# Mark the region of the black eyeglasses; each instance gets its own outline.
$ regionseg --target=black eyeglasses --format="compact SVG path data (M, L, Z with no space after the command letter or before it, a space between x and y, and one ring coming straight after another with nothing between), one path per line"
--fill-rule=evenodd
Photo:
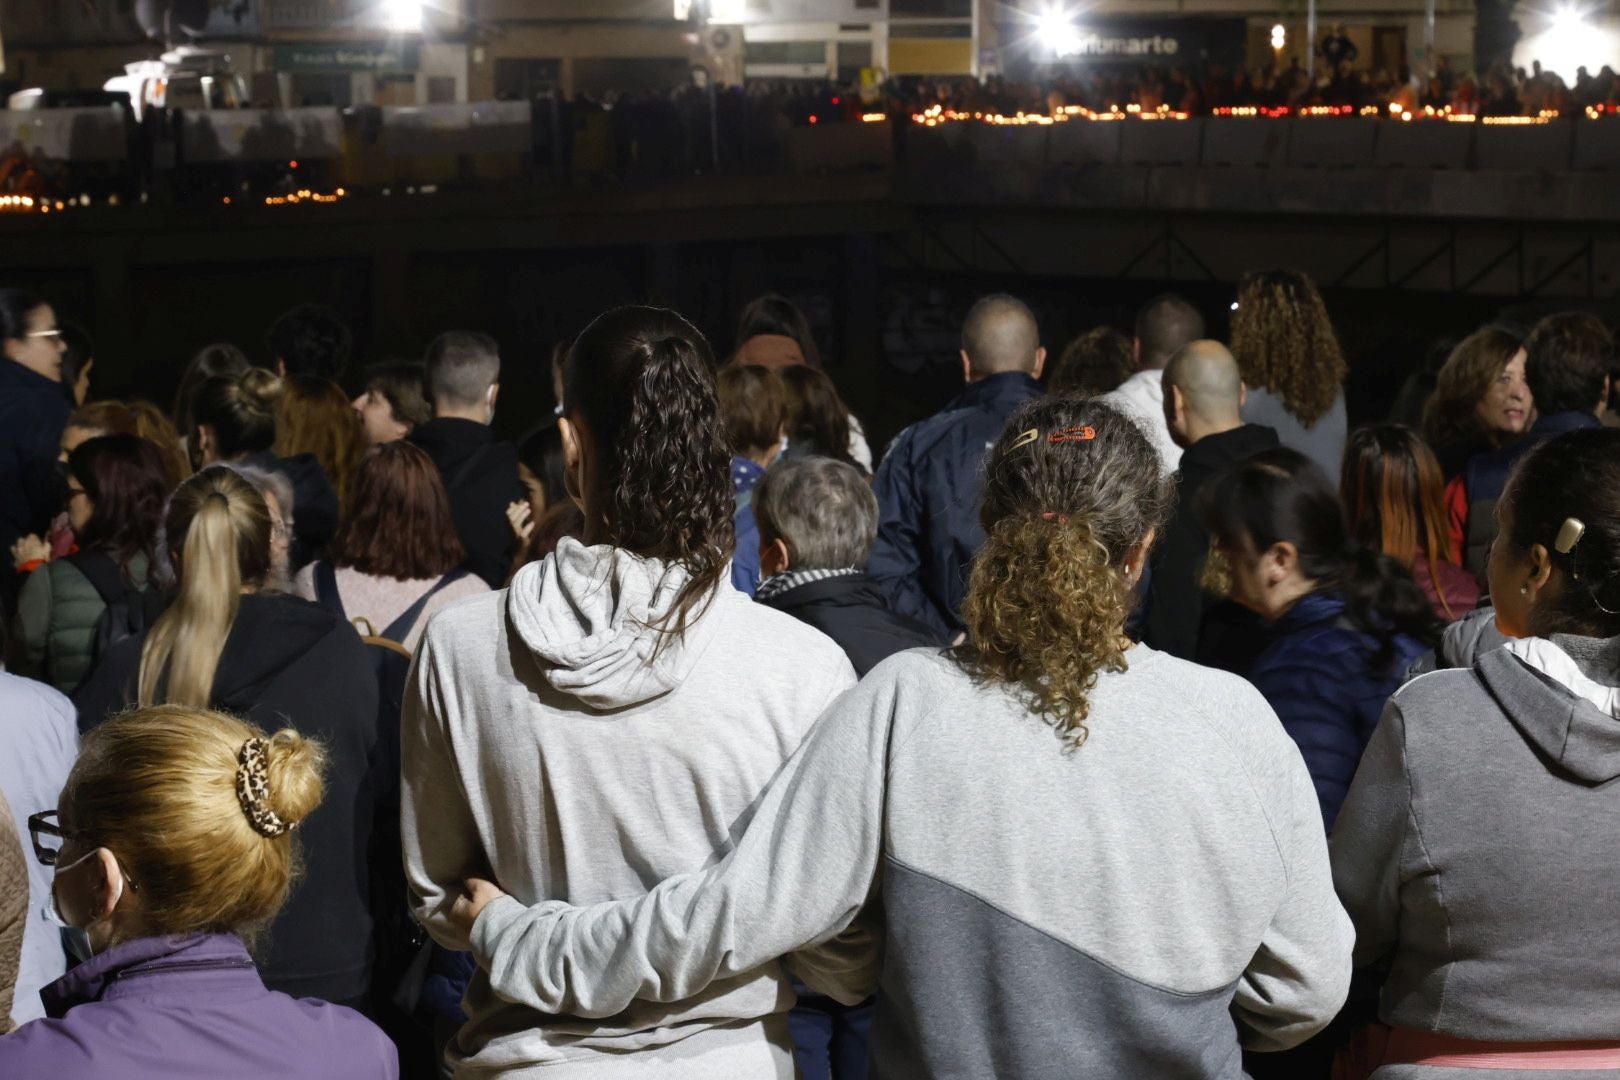
M26 820L33 849L37 859L43 866L57 866L63 840L83 839L84 834L76 830L67 830L60 825L58 812L54 810L45 810L32 815ZM131 891L139 891L138 885L128 872L127 867L114 855L115 859Z
M33 849L38 861L44 866L56 866L64 840L75 838L80 834L63 829L59 822L58 811L48 810L33 814L26 820Z

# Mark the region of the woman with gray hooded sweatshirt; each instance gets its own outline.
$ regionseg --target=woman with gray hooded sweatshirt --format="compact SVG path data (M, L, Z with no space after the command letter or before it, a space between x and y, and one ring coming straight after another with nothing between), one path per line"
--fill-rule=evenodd
M673 312L641 307L610 310L582 332L565 360L563 438L568 489L585 512L584 543L566 538L553 554L520 570L507 590L470 599L435 616L423 636L403 710L403 847L414 913L443 947L467 949L467 934L450 918L466 877L488 877L522 900L588 903L641 896L667 876L702 869L724 858L767 784L799 745L824 707L856 679L836 644L787 615L757 605L729 585L734 504L709 348L697 330ZM639 1003L605 1020L545 1014L493 989L485 972L475 973L464 1001L469 1021L447 1049L457 1077L548 1077L773 1080L795 1075L787 1017L794 998L782 966L765 957L681 1004Z
M1045 398L1021 408L988 453L981 515L988 541L975 562L963 612L970 640L961 650L913 649L891 656L833 705L770 788L737 848L715 868L665 881L643 898L581 909L505 896L472 882L461 916L472 916L472 947L496 994L549 1011L600 1017L713 990L783 953L808 984L848 1003L877 990L869 1060L876 1080L1066 1080L1101 1077L1235 1079L1243 1076L1241 1048L1286 1049L1319 1030L1340 1009L1349 980L1350 924L1333 893L1317 802L1300 753L1262 697L1244 680L1155 652L1123 635L1134 587L1171 497L1156 451L1131 418L1099 401ZM881 949L838 935L864 911L884 923Z
M1389 702L1342 808L1331 843L1335 884L1356 926L1355 962L1380 982L1379 1020L1354 1047L1364 1075L1386 1080L1620 1076L1620 925L1614 906L1620 891L1620 532L1620 429L1578 430L1543 444L1523 458L1496 509L1500 530L1487 566L1497 625L1511 640L1464 668L1434 672L1408 683Z

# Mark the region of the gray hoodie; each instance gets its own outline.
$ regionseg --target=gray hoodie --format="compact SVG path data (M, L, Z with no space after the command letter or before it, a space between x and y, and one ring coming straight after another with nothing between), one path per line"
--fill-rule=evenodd
M486 874L526 904L551 899L585 903L639 896L668 876L707 867L726 855L764 790L830 700L854 682L853 670L836 644L788 616L763 608L723 584L682 636L663 645L649 624L669 611L685 573L611 548L564 540L554 555L519 572L510 589L466 600L431 620L417 655L403 714L403 848L414 913L441 945L466 949L445 919L466 875ZM482 973L474 977L465 1002L470 1020L452 1050L461 1077L526 1075L534 1068L557 1078L577 1064L593 1077L670 1073L671 1062L702 1045L719 1075L728 1074L726 1061L765 1058L766 1018L790 1009L793 995L778 964L762 963L677 1006L640 1003L604 1021L546 1015L495 996ZM792 1069L785 1042L779 1039L775 1057Z
M737 849L714 869L667 881L638 901L577 909L505 898L488 905L473 929L474 950L498 994L541 1008L596 1016L706 993L779 954L794 952L793 967L811 987L851 1002L879 988L870 1053L878 1080L1110 1077L1240 1077L1240 1044L1262 1050L1291 1047L1325 1025L1343 1003L1350 973L1350 924L1333 894L1316 797L1299 752L1261 696L1245 681L1138 646L1128 653L1129 671L1101 674L1090 696L1089 739L1073 753L1007 688L974 680L938 650L912 650L886 660L831 708L770 790ZM880 953L869 931L880 913L886 941Z
M1384 975L1379 1012L1386 1023L1473 1039L1510 1041L1615 1040L1620 1034L1620 931L1615 906L1620 890L1620 721L1527 664L1507 648L1481 655L1472 668L1429 673L1402 688L1387 706L1336 824L1331 846L1336 886L1357 928L1356 963ZM1554 637L1588 676L1609 687L1620 684L1620 641ZM1410 1076L1436 1080L1453 1072L1404 1066L1379 1070L1378 1079ZM1526 1079L1567 1074L1525 1071ZM1490 1077L1520 1077L1518 1071L1493 1071Z

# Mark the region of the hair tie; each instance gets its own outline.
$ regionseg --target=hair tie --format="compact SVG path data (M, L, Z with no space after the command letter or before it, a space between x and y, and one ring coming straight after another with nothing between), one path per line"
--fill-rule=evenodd
M283 835L297 824L284 822L269 805L268 764L269 741L261 737L247 739L239 751L236 775L236 792L244 812L253 828L262 835L273 838Z
M1059 514L1051 511L1041 512L1041 520L1050 522L1054 521L1060 525L1067 524L1069 520L1069 516L1065 514Z

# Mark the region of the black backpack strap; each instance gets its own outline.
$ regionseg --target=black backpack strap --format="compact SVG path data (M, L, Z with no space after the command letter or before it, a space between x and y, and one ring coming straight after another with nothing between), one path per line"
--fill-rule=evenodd
M399 616L377 636L394 641L403 641L417 621L431 598L443 589L467 576L468 571L461 567L448 573L420 596Z
M124 599L133 590L115 560L105 552L100 550L79 551L66 558L92 585L104 603L109 606Z
M329 562L322 560L312 564L312 576L316 594L316 602L330 610L340 618L347 620L346 613L339 593L334 569Z

